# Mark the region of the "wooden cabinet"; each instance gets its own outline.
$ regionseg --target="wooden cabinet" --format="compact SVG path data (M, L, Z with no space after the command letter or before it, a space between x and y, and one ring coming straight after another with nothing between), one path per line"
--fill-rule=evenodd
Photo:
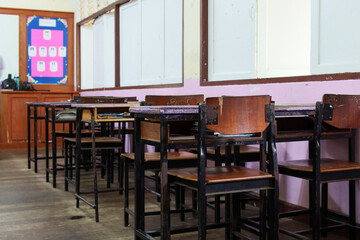
M60 92L14 91L0 91L1 98L0 119L0 149L13 148L26 148L28 139L27 132L27 106L24 102L51 102L66 101L79 94L76 92ZM40 146L44 146L44 134L45 124L44 120L38 120L38 139L40 139ZM44 110L42 107L38 115L44 115ZM31 130L31 136L33 133L33 127ZM33 126L33 122L31 120L31 126Z

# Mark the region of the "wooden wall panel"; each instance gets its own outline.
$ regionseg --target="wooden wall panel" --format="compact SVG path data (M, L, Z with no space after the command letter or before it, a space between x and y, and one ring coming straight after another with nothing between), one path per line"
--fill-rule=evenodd
M30 92L19 91L7 92L1 92L0 130L0 149L13 148L26 148L28 139L27 132L27 106L24 102L52 102L65 101L69 99L73 99L77 92L38 92L34 91ZM39 140L39 147L43 147L45 142L45 124L44 120L38 120L38 131L37 135ZM44 116L44 108L40 108L39 113ZM33 122L31 119L31 136L33 133ZM60 130L63 127L59 126Z

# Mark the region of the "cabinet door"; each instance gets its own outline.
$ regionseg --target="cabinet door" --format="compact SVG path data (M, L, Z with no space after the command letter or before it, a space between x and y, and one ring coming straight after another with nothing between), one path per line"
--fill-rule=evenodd
M28 139L27 116L27 107L26 102L51 102L66 101L72 98L74 94L70 93L67 94L63 93L60 94L56 93L37 93L35 92L31 93L29 92L25 93L20 92L16 93L5 93L1 94L0 128L0 149L13 148L26 148ZM38 143L43 143L38 145L40 147L44 147L45 137L45 121L41 119L38 122L37 129ZM30 123L31 141L33 144L34 124L32 119ZM38 110L38 116L44 116L44 108L40 107ZM57 128L62 129L62 125Z
M7 143L23 142L27 142L27 106L24 102L35 102L39 99L35 96L24 96L19 95L15 96L12 96L9 100L8 110L2 114L7 114L6 118L8 123L7 128Z

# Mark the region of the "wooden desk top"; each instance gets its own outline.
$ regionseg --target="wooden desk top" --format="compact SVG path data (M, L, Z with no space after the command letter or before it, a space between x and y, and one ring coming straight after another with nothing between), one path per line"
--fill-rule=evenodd
M278 116L287 116L306 115L315 115L315 105L309 104L300 104L298 105L275 105L275 115Z
M199 106L197 105L182 105L172 106L166 105L168 106L142 106L130 107L130 112L132 113L151 114L165 114L163 115L170 114L198 114L199 110Z
M134 118L133 118L129 116L111 116L111 113L123 113L128 112L129 108L132 106L138 106L140 103L137 101L130 101L127 103L104 103L74 104L76 103L71 104L71 107L79 109L83 110L82 111L82 120L88 122L92 121L91 120L91 110L94 111L94 121L97 122L121 122L119 121L127 122L134 121ZM102 114L110 114L109 117L104 116L104 117L99 116Z
M153 114L197 114L199 110L198 105L179 105L177 106L142 106L130 107L130 113ZM315 111L315 105L275 105L275 115L278 116L303 115L314 115Z
M72 103L70 102L26 102L24 103L30 106L47 106L51 107L56 106L54 107L59 106L71 106Z
M72 102L71 107L78 108L87 109L104 108L118 108L127 107L138 106L140 103L136 101L132 102L124 103L103 103L95 104L97 103L81 104L73 103Z

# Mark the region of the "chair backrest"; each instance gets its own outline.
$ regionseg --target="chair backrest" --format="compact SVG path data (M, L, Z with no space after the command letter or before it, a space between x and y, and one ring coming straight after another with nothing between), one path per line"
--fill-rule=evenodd
M204 102L204 95L147 95L145 98L145 103L149 105L158 105L156 106L165 105L196 105L200 103Z
M267 95L263 95L261 96L227 96L208 98L206 100L206 105L214 105L218 106L218 124L214 125L206 125L209 129L224 135L237 135L255 133L260 133L264 131L269 124L266 120L266 105L270 104L271 100L271 97Z
M337 128L360 128L360 95L344 95L328 94L323 95L323 104L333 104L333 113L332 120L324 121L327 123Z
M76 98L73 99L80 103L126 103L129 101L136 101L136 97L121 97L103 96L80 96Z

